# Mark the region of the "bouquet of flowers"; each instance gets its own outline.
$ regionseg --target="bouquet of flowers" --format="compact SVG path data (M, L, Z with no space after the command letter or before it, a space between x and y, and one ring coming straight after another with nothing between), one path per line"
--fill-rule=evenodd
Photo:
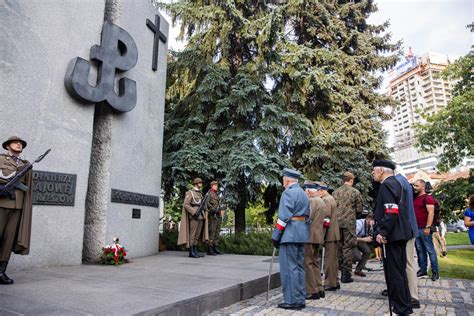
M119 238L114 236L113 240L113 244L109 245L106 245L106 246L102 248L102 253L100 261L100 263L104 264L115 265L119 265L124 263L128 263L128 259L125 258L127 254L125 249L119 242Z

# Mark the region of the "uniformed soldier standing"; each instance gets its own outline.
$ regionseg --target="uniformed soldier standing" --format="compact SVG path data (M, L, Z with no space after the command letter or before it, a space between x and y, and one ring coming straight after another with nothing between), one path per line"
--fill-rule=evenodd
M328 216L330 225L325 233L325 256L324 260L325 290L334 291L338 289L337 279L338 273L338 263L337 256L338 242L340 238L340 233L337 212L336 201L328 192L328 186L322 182L316 182L317 186L317 195L325 202L326 212L330 215Z
M338 220L340 231L340 239L338 245L338 255L339 267L342 273L341 278L341 283L346 283L353 282L352 275L352 248L356 246L356 236L355 232L356 222L356 215L363 213L363 202L361 194L357 189L353 188L355 176L349 172L345 172L343 175L343 180L344 184L333 192L333 196L337 203L337 208Z
M320 265L320 258L319 251L320 245L324 243L324 234L325 230L324 225L324 219L331 216L322 199L317 196L317 185L311 181L305 181L304 188L309 200L311 212L310 217L310 222L309 239L304 248L305 253L304 258L306 281L306 288L307 292L306 299L319 299L325 297L321 278Z
M15 190L15 200L8 197L0 197L0 284L9 285L15 283L5 273L12 251L17 254L27 255L29 252L31 233L32 203L32 172L31 170L25 174L22 183L27 187ZM19 157L23 150L27 146L27 142L16 136L12 136L1 145L9 153L0 155L0 170L3 176L10 176L13 172L17 172L29 162ZM4 179L3 184L7 183Z
M385 160L375 160L373 163L372 174L374 181L381 183L377 198L374 212L376 224L375 228L376 234L376 241L381 244L385 244L384 265L389 299L393 305L393 312L397 314L406 315L412 313L411 300L406 272L407 256L406 247L407 241L413 238L413 234L409 220L409 215L406 203L406 195L407 193L396 179L394 175L395 163Z
M183 204L178 240L177 244L180 245L185 244L189 249L189 257L194 258L204 257L202 256L204 255L198 252L197 247L200 239L205 243L208 239L208 229L207 214L204 209L201 214L196 214L203 198L202 189L202 180L199 178L195 178L193 182L194 188L186 192Z
M305 298L306 294L305 283L304 258L304 246L308 239L308 220L310 213L309 201L305 193L298 183L298 179L302 176L300 172L286 168L283 171L283 185L285 189L280 199L278 211L278 217L275 229L272 235L272 240L275 246L280 248L279 256L281 285L283 289L284 303L279 304L278 307L286 309L299 310L305 307Z
M206 209L208 216L209 236L209 240L207 254L210 255L220 255L223 253L217 248L219 241L220 235L220 231L224 213L223 209L223 205L221 199L218 194L218 181L212 181L210 190L209 195L206 201Z

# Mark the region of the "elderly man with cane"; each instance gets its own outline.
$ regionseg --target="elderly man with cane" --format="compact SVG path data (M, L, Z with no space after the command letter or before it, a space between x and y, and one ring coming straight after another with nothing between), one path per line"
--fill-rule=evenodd
M409 290L406 269L407 260L406 247L407 241L413 238L413 234L410 224L408 211L406 203L406 195L407 193L394 176L395 163L387 160L375 160L372 165L372 174L374 181L381 183L377 197L374 212L376 223L375 231L376 241L383 246L383 255L384 271L387 285L390 309L390 313L392 313L391 305L393 305L393 312L402 315L407 315L413 313L411 305L411 298Z
M304 246L308 241L308 220L310 213L309 201L305 193L299 185L297 180L303 175L295 170L285 168L283 171L283 185L285 189L280 199L278 211L278 217L272 237L272 241L275 247L280 249L279 253L280 275L283 290L284 302L278 305L279 308L294 310L299 310L305 307L305 299L306 295L305 282L304 259Z

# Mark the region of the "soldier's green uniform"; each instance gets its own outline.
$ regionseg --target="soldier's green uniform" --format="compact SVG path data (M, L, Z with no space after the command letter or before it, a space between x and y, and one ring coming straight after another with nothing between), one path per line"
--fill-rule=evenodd
M355 232L356 224L356 218L357 214L361 214L363 210L363 202L361 194L358 190L352 187L354 177L351 173L347 172L344 175L344 185L335 190L332 195L336 201L337 205L337 215L340 232L340 238L338 246L338 255L339 267L342 272L341 282L344 283L352 282L351 274L352 270L352 249L356 244L356 236Z
M209 235L208 254L210 255L223 254L217 247L218 247L221 225L223 220L221 212L222 210L222 202L217 192L217 187L215 191L212 188L213 184L217 186L217 182L213 181L211 184L211 189L207 199L205 208L208 214Z

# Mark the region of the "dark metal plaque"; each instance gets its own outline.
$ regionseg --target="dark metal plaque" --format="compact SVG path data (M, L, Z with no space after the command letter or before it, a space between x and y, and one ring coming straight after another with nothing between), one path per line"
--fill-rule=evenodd
M141 217L141 209L132 209L132 218L135 219L140 219Z
M157 196L146 195L138 193L131 192L112 189L111 196L111 202L128 204L148 206L155 207L159 207L159 197Z
M57 173L53 172L39 171L35 170L33 173L33 188L32 192L33 204L40 205L51 205L70 206L74 206L75 199L76 177L78 177L74 174Z

